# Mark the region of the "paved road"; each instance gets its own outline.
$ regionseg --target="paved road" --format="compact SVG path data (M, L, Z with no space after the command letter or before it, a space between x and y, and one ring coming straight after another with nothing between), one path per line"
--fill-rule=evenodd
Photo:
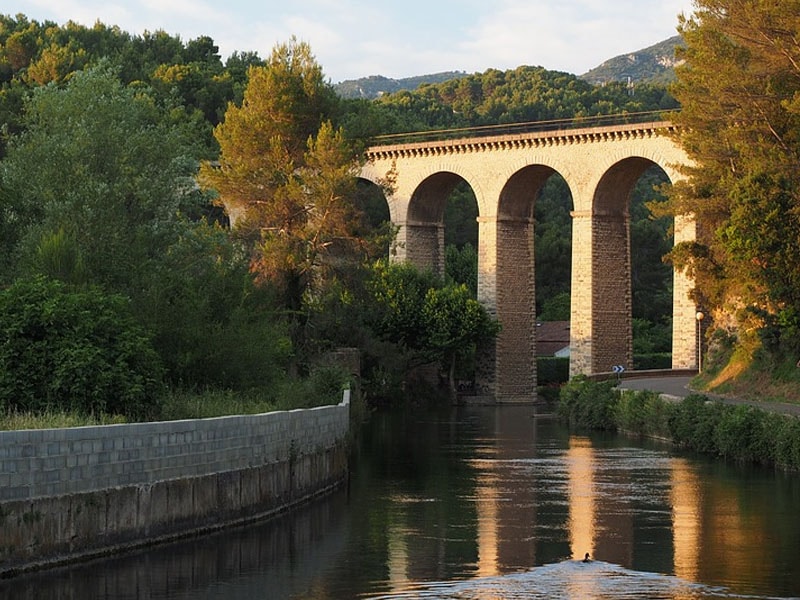
M638 390L649 390L682 398L693 392L688 386L692 377L680 376L674 377L630 378L623 379L619 387L623 389ZM786 414L800 416L800 405L772 402L761 402L710 394L701 391L700 393L721 401L733 404L749 404L763 409Z
M677 376L673 377L626 378L621 381L619 387L623 389L638 390L648 390L683 398L693 392L687 387L692 378L687 376Z

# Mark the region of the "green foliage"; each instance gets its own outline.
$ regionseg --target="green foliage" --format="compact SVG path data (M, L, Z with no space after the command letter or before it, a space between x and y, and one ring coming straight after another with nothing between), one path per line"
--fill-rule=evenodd
M758 307L776 316L785 308L800 306L800 194L800 181L797 166L800 156L800 83L798 38L800 7L798 0L766 3L755 0L698 0L694 15L682 20L679 28L687 45L678 55L686 62L676 70L678 80L673 90L682 107L675 120L681 127L679 140L695 164L686 170L689 180L673 189L669 204L671 214L691 214L703 225L698 242L675 250L675 263L687 269L697 282L696 299L708 309L728 309L730 305ZM797 349L798 331L786 330L779 343ZM754 327L754 322L741 323L742 330Z
M712 453L714 449L714 430L720 418L722 404L711 402L704 396L693 394L683 400L676 408L670 420L670 424L673 440L679 445L684 446L703 453Z
M673 406L661 399L659 394L651 391L637 392L624 391L620 394L618 403L616 407L616 418L618 426L621 430L649 437L670 437L669 424Z
M340 96L347 99L359 99L364 98L372 100L388 93L392 93L403 90L413 90L424 84L434 84L465 76L465 71L449 71L438 73L397 79L393 79L378 75L373 75L353 80L342 81L334 86Z
M409 263L397 263L393 264L383 261L376 264L369 286L376 311L371 320L375 331L384 339L397 344L403 349L414 354L418 363L437 362L442 370L446 374L452 389L458 365L471 365L477 346L493 338L497 333L499 327L464 285L443 285L431 272L420 272Z
M181 226L179 213L192 210L204 199L191 188L191 177L196 167L193 128L172 121L169 113L157 106L145 91L122 87L114 71L104 66L75 74L65 87L50 86L39 88L25 107L25 132L12 139L0 172L5 200L2 220L14 226L15 234L8 243L17 242L17 269L30 270L48 256L55 257L53 243L60 238L59 247L74 254L75 268L84 272L87 279L124 293L141 288L141 278L161 256ZM41 254L50 243L49 253Z
M280 317L272 295L267 291L256 287L248 270L248 264L241 252L230 240L228 232L217 226L201 222L187 228L173 243L145 278L147 293L139 297L135 312L154 330L154 345L162 357L172 384L200 388L208 386L245 390L257 387L269 387L282 378L293 351L287 326Z
M242 105L229 105L224 121L215 128L214 134L220 146L219 161L203 163L200 174L203 185L219 194L219 201L234 218L237 234L250 252L251 269L261 281L278 287L283 291L287 310L295 312L301 311L304 295L317 293L315 282L326 279L337 265L350 261L359 262L365 246L362 215L352 200L356 195L357 152L354 146L345 138L343 130L334 128L329 119L336 107L336 99L308 45L294 40L276 47L264 67L251 67Z
M768 432L775 438L774 459L776 464L781 467L794 470L800 470L800 419L792 419L784 417L772 416L768 425Z
M577 376L561 389L557 414L572 426L603 430L620 430L629 434L668 439L680 447L737 461L777 466L787 470L800 471L800 418L773 412L749 405L734 405L711 400L699 394L692 394L678 402L664 399L654 392L619 391L614 389L614 381L596 382Z
M750 406L725 407L720 420L714 432L714 443L716 451L721 456L744 462L754 462L758 460L771 458L767 447L760 447L763 440L763 425L766 415L763 411Z
M61 283L40 277L17 282L0 293L0 324L5 342L0 350L0 405L6 410L18 411L71 410L86 414L119 414L135 418L152 414L158 406L162 368L148 335L133 319L128 302L120 296L103 294L97 287L74 292Z
M680 445L700 452L709 453L739 461L778 465L790 469L800 469L800 461L796 460L799 443L786 435L797 431L798 418L768 412L752 406L742 405L734 406L710 401L704 396L692 395L676 406L670 425L674 441Z
M534 209L535 221L535 275L537 315L543 320L569 320L569 294L571 282L572 220L570 213L572 209L572 200L570 192L564 179L559 175L555 174L548 178L537 196ZM564 293L566 297L566 314L564 310Z
M671 234L672 219L654 218L649 208L650 205L664 199L662 188L670 181L660 167L654 165L642 175L632 193L630 209L631 213L630 235L631 239L631 272L633 299L633 318L642 319L654 324L662 324L672 315L672 265L664 260L671 250L673 245ZM669 351L671 335L667 326L666 338L661 345L649 351ZM634 341L638 336L634 330Z
M672 361L672 355L668 352L664 352L660 353L634 353L634 370L667 370L671 369Z
M592 381L583 376L579 376L574 378L561 388L557 411L559 416L574 427L604 430L617 430L615 413L618 400L618 394L614 389L615 381Z
M634 318L632 322L633 330L633 347L635 355L654 355L659 353L668 354L671 350L671 324L668 320L663 318L656 322L641 318Z
M553 357L536 357L537 372L537 382L538 386L558 385L565 383L569 380L569 358Z
M41 273L78 286L89 282L131 298L131 311L140 323L146 323L169 379L174 385L211 386L239 389L270 385L281 378L292 349L287 333L274 309L272 296L254 288L244 255L221 227L190 218L202 211L205 201L192 180L197 167L196 130L158 105L144 88L123 87L112 69L100 67L74 75L65 87L43 87L34 95L26 115L27 131L12 139L6 159L2 162L4 218L14 233L5 241L14 260L13 273Z
M9 411L4 416L0 413L0 430L8 431L32 429L57 429L75 427L121 424L128 421L120 415L87 415L74 412L52 411L47 411L27 412Z
M447 199L444 216L445 226L445 246L453 245L462 249L468 244L474 248L478 247L478 228L477 224L478 210L477 202L473 189L462 179L455 187Z
M86 269L79 245L76 240L72 237L62 228L58 232L43 235L36 250L35 265L36 270L50 278L73 284L84 284L87 280Z
M561 321L570 321L571 317L571 296L569 291L563 291L543 301L542 307L539 314L539 319L546 322Z
M384 95L376 101L382 110L397 115L396 121L410 127L399 131L408 131L548 120L622 112L638 112L664 109L665 90L663 86L643 84L637 87L635 96L630 94L626 83L612 83L602 86L595 86L570 74L547 70L541 67L521 66L514 70L500 71L495 69L420 87L413 92L405 91Z
M298 408L311 408L331 404L338 404L342 398L343 390L350 386L349 375L341 369L330 367L314 369L308 378L287 380L275 390L276 410L286 410Z
M190 114L208 123L202 138L205 144L211 145L210 130L221 118L228 103L240 98L249 65L264 64L255 53L234 53L223 66L214 41L206 35L184 43L179 37L160 30L136 35L99 22L89 28L70 21L62 26L50 21L41 22L30 20L23 15L12 16L0 15L0 108L1 122L9 124L12 133L19 131L19 105L16 100L20 93L42 85L65 82L77 71L95 66L104 59L118 68L123 84L150 85L162 100L175 99Z
M375 264L373 276L368 286L378 309L372 319L372 324L378 334L408 349L419 349L427 333L423 310L424 302L427 291L439 285L437 278L429 271L420 271L408 262L390 264L387 260Z
M445 285L444 287L427 289L422 308L426 334L423 344L423 350L438 361L443 371L447 373L451 388L455 390L456 369L459 363L464 364L472 360L479 345L493 339L499 331L499 324L490 317L482 305L476 300L465 285Z
M225 389L212 388L197 390L190 390L183 388L175 388L168 391L165 396L162 408L158 416L158 420L173 420L213 418L235 414L258 414L272 411L276 409L275 398L268 394L262 389L242 392Z
M463 247L460 248L454 245L448 245L445 249L445 268L447 280L457 285L465 285L470 292L473 298L477 296L477 271L478 261L477 252L474 246L467 242Z
M180 388L173 389L166 395L161 412L158 416L159 420L172 420L206 418L211 418L235 414L257 414L281 410L289 410L341 403L343 391L349 386L347 373L335 368L321 368L312 372L309 378L302 380L286 380L277 382L271 387L264 387L243 391L236 391L228 389L210 388L197 391Z

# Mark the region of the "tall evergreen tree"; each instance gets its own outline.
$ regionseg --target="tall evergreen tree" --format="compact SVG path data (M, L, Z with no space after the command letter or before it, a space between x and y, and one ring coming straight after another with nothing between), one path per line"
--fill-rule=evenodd
M293 40L275 47L266 65L249 67L249 80L241 106L230 104L223 121L214 131L220 146L219 162L204 164L201 170L201 182L218 192L220 201L229 211L240 235L247 243L251 253L251 266L258 278L276 284L284 291L287 307L292 310L301 309L303 297L321 271L334 265L344 252L359 248L358 226L361 222L353 203L358 164L355 151L347 142L341 130L334 129L329 120L336 106L335 92L327 83L307 44Z
M681 20L680 29L687 47L679 52L685 63L677 69L678 80L672 91L683 107L674 120L681 126L679 138L695 165L687 169L688 183L674 186L670 209L674 214L694 214L703 229L698 242L677 247L673 254L679 265L689 269L697 281L698 300L712 307L732 302L747 306L770 322L795 323L783 329L785 344L800 346L797 325L800 312L800 43L800 0L695 0L695 15Z

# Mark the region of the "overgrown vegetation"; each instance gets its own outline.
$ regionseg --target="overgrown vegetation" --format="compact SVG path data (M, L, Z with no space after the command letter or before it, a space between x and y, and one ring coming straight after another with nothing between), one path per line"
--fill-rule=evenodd
M355 383L346 372L339 368L327 367L314 370L310 376L301 380L285 380L271 389L259 388L240 390L212 388L204 389L172 388L160 395L158 409L147 414L148 419L157 421L212 418L235 414L252 414L336 404L342 401L344 389L353 389ZM106 411L90 412L79 409L72 409L67 402L62 405L53 404L52 408L29 410L9 405L0 414L0 430L56 428L128 423L139 420L135 414L130 414L125 411L117 411L112 414ZM367 409L362 398L357 394L351 394L350 414L353 422L358 424L365 417Z
M134 319L127 299L118 295L106 295L96 286L72 292L64 284L40 276L30 280L20 279L0 293L0 330L3 342L0 346L0 413L71 411L81 414L123 414L133 418L151 417L159 413L160 388L163 384L161 363L146 332Z
M800 33L800 1L765 2L753 0L696 0L694 14L681 20L679 29L687 45L678 54L684 63L676 69L677 81L672 90L683 108L673 118L681 126L677 138L695 164L684 169L688 179L672 188L666 212L673 215L690 215L700 223L697 241L678 245L671 254L674 262L696 280L695 301L714 320L706 335L712 353L719 334L736 349L728 354L731 362L708 381L710 387L726 385L728 390L747 392L748 379L766 371L768 379L785 377L787 364L796 364L800 353L800 135L800 49L796 42Z
M568 74L527 66L504 72L491 70L368 101L338 99L307 46L292 39L264 60L253 53L236 53L223 62L211 37L185 42L162 31L135 36L99 23L91 28L0 15L0 119L4 132L0 156L0 282L9 306L19 308L2 326L33 320L23 309L24 286L34 282L44 290L39 317L48 331L48 373L39 366L35 394L4 392L6 410L59 410L68 387L87 382L86 369L119 373L126 359L100 367L92 347L114 347L112 338L87 333L78 344L75 332L91 332L91 323L117 323L119 336L153 362L146 381L127 391L147 390L142 398L115 405L109 398L111 385L68 395L89 416L119 408L129 418L161 412L212 414L235 397L259 410L280 395L314 397L315 360L337 346L357 346L362 353L362 390L373 400L403 397L410 371L424 362L436 364L448 386L472 373L476 345L494 335L497 327L476 302L477 207L469 186L457 184L446 211L447 281L384 266L395 232L385 224L389 211L380 190L368 195L355 183L360 148L377 134L676 108L674 96L662 86L615 83L597 87ZM672 117L685 126L680 140L695 161L687 182L671 192L666 215L696 214L704 226L697 244L676 248L671 258L697 279L696 301L714 316L710 348L727 362L710 360L707 375L710 387L748 381L763 388L760 371L790 390L797 390L798 318L798 91L800 84L795 38L800 0L764 6L754 1L698 0L698 13L681 24L686 46L674 93L684 108ZM635 349L639 367L669 351L670 271L659 259L668 248L668 221L652 219L646 204L658 199L664 173L655 168L641 178L630 203L632 244L643 250L632 255ZM535 192L537 312L555 321L569 316L571 197L557 175ZM91 307L74 313L74 327L50 328L50 320L65 300ZM382 280L409 283L407 307L379 288ZM32 384L9 372L1 376L23 392ZM542 378L559 377L555 364L540 369ZM9 366L24 358L18 352L5 358ZM594 407L591 419L603 420L604 410ZM61 344L74 350L51 354Z
M1 322L8 341L0 358L1 411L17 424L43 414L46 422L187 418L339 402L344 382L319 365L328 351L341 346L358 346L364 359L359 389L371 398L389 397L404 389L407 372L417 362L439 363L447 381L472 360L475 344L496 330L483 309L461 285L421 277L419 304L427 325L409 346L397 329L377 329L393 306L379 302L373 285L393 237L384 197L382 209L356 186L359 152L353 136L336 124L347 111L324 78L307 45L294 40L278 46L266 62L254 55L234 55L224 68L209 37L185 43L162 32L136 37L99 24L93 29L3 17L0 32L0 102L6 135L0 158L0 282L4 311Z
M591 381L584 377L576 377L561 389L557 414L572 426L579 428L624 432L630 435L666 439L680 447L735 461L769 465L792 471L800 471L800 418L769 411L749 405L735 405L713 400L699 394L693 394L680 401L665 400L655 392L618 391L614 381Z

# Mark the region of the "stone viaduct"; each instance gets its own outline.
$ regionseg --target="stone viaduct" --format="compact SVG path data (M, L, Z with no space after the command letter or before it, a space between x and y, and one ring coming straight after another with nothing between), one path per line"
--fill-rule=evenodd
M392 222L399 227L397 258L442 273L444 268L444 209L448 195L462 179L473 189L478 205L478 299L503 325L494 347L485 350L476 378L479 394L504 402L532 401L536 395L534 260L534 201L543 183L556 172L562 176L568 185L573 201L570 366L570 375L609 372L615 364L632 369L632 327L631 256L629 222L629 195L641 175L654 164L660 166L673 183L682 177L677 168L689 159L670 134L673 128L667 121L487 135L485 131L465 137L371 146L360 177L388 187L387 200ZM687 295L692 285L682 273L674 272L672 368L693 368L697 366L695 307ZM690 218L680 218L674 225L676 242L694 239L696 227Z

